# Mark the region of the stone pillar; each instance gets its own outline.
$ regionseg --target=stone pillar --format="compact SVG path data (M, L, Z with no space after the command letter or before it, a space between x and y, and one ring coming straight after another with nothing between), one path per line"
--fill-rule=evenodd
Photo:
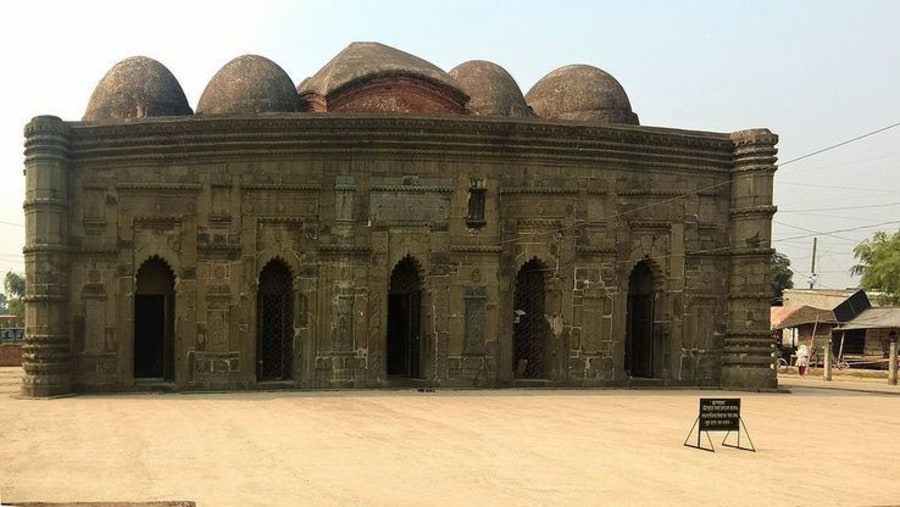
M51 116L37 116L25 128L25 161L26 195L24 206L26 234L24 252L26 289L25 302L25 334L23 361L24 373L22 391L24 396L39 397L69 394L71 387L71 363L68 318L68 249L69 245L68 202L68 185L69 149L68 128L61 119Z
M735 132L731 136L735 146L731 177L729 222L730 258L727 331L724 342L722 369L722 385L729 388L748 389L767 389L777 387L776 373L771 367L771 341L769 323L771 264L771 220L776 209L772 204L773 185L778 137L765 128Z
M889 358L889 376L888 381L889 385L898 385L898 343L896 339L892 339L890 343Z

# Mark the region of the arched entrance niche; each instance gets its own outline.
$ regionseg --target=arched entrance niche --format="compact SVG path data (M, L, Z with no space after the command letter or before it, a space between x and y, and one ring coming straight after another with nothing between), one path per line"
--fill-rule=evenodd
M175 277L173 271L162 259L154 256L143 263L138 270L136 277L136 287L134 296L133 345L133 374L135 379L144 380L169 381L174 380L174 330L175 300L174 293Z
M292 277L290 271L281 259L273 259L266 264L260 273L257 296L257 381L266 381L288 380L292 378L293 334L293 299Z
M386 349L387 375L411 378L421 378L423 372L421 356L420 337L421 302L421 281L416 261L410 256L405 256L394 268L391 275L388 302Z
M514 346L514 358L513 365L515 377L527 379L544 379L547 375L547 355L549 332L549 325L545 316L545 278L546 266L536 258L524 264L517 274L514 298L514 313L515 317L513 338Z
M652 378L656 376L656 371L660 365L654 364L654 337L655 285L654 274L647 260L639 262L630 273L627 306L625 352L625 366L626 374L633 377Z

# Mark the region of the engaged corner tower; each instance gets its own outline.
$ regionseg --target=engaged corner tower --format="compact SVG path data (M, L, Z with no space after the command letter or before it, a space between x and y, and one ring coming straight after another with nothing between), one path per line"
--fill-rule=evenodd
M69 208L68 189L69 145L68 128L62 120L53 116L37 116L25 128L25 160L26 198L24 204L26 235L24 251L26 290L25 302L26 324L23 358L24 377L22 390L23 396L42 397L66 394L71 391L70 337L67 326L68 276L68 249L69 243L68 212Z
M771 367L772 342L768 322L771 277L770 260L774 251L771 247L771 221L776 209L773 203L773 180L776 169L778 136L767 129L752 129L732 133L731 138L734 143L734 154L731 181L729 221L731 256L730 261L728 295L728 319L723 354L722 383L724 387L747 389L770 389L778 386L775 372Z

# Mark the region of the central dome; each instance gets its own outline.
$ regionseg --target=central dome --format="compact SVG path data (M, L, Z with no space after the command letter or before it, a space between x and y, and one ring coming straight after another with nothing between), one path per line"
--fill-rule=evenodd
M539 116L547 119L607 124L624 124L639 125L638 118L632 111L630 102L624 89L614 77L599 68L587 65L569 65L553 71L545 76L533 86L526 96L527 102Z
M465 104L470 99L456 81L441 69L426 60L383 44L372 42L353 42L331 60L313 76L303 81L297 88L304 106L318 112L332 111L372 113L376 112L465 113Z

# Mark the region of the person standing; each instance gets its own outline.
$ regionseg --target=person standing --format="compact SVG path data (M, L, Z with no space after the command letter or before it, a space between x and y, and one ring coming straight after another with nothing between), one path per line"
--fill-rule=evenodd
M809 358L810 354L809 350L805 344L799 347L797 354L797 362L798 372L801 377L805 375L809 362Z

